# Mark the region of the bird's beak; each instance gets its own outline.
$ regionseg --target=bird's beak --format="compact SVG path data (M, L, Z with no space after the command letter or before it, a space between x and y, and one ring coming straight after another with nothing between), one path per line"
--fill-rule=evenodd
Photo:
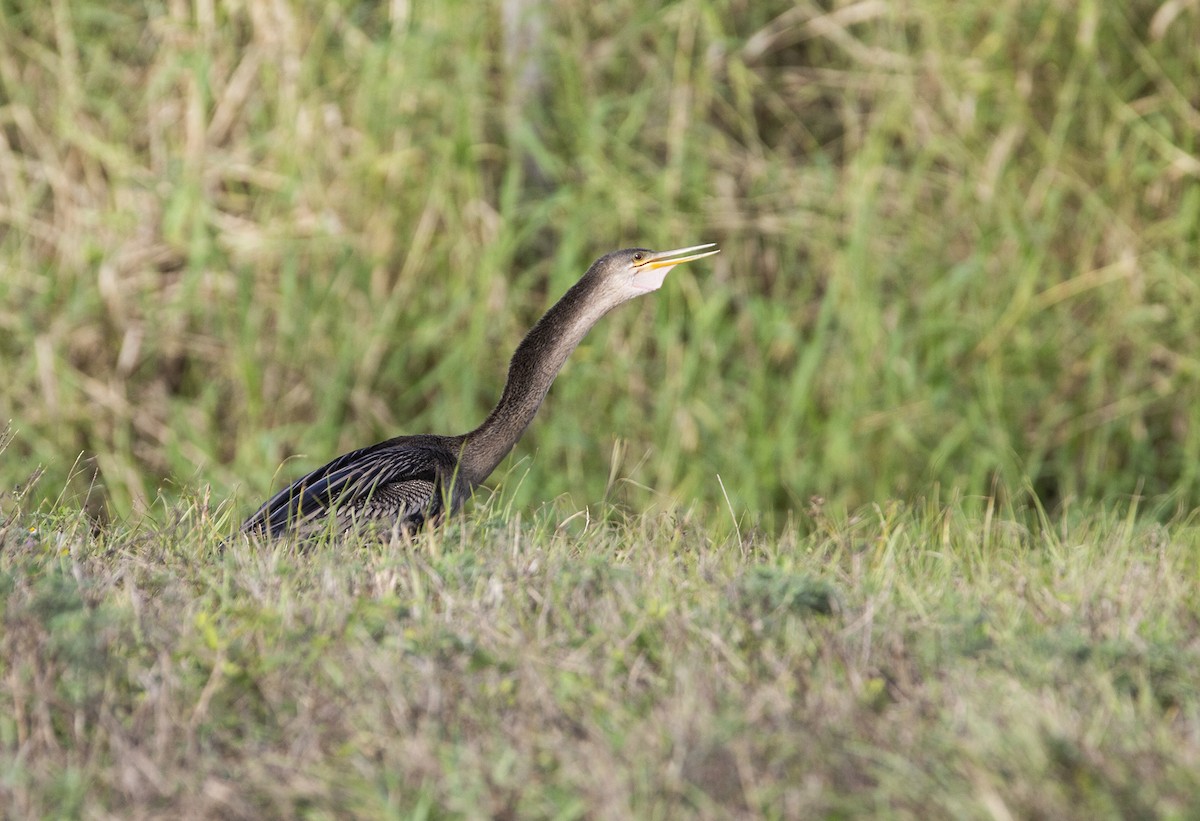
M715 248L715 242L668 251L655 253L646 260L638 264L636 268L643 270L667 268L713 255L719 253L719 249ZM697 251L702 251L710 248L715 249L699 253L691 253Z

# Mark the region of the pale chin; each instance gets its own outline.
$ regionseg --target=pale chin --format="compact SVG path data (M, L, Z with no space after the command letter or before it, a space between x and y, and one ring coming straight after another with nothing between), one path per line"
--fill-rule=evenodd
M640 271L633 277L633 285L641 292L646 293L658 290L662 286L667 274L671 271L674 266L666 266L659 268Z

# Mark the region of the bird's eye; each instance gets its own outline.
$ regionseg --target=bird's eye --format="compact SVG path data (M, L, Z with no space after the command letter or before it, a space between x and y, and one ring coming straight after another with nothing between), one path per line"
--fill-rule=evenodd
M636 253L633 255L633 259L636 263L636 261L641 261L643 258L643 254L639 252L640 253Z

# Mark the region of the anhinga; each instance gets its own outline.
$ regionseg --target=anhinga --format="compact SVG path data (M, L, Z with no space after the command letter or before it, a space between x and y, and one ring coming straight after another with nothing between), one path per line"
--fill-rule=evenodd
M500 400L482 424L471 432L457 436L415 435L396 437L341 456L301 478L271 498L242 524L243 533L276 536L297 529L310 533L328 526L327 516L335 515L334 530L343 531L363 522L409 533L458 509L512 449L534 417L565 360L600 318L622 303L660 288L671 267L718 253L712 243L662 252L639 249L620 250L600 257L527 334L514 353Z

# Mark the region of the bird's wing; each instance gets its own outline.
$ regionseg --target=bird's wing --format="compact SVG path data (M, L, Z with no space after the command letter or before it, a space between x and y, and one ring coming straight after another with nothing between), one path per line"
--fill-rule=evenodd
M453 473L454 465L444 452L427 445L391 440L348 453L297 480L276 494L243 523L241 530L246 533L266 533L275 537L302 521L321 518L333 508L353 509L370 503L376 509L391 500L396 501L396 519L416 516L415 525L441 511L441 481Z

